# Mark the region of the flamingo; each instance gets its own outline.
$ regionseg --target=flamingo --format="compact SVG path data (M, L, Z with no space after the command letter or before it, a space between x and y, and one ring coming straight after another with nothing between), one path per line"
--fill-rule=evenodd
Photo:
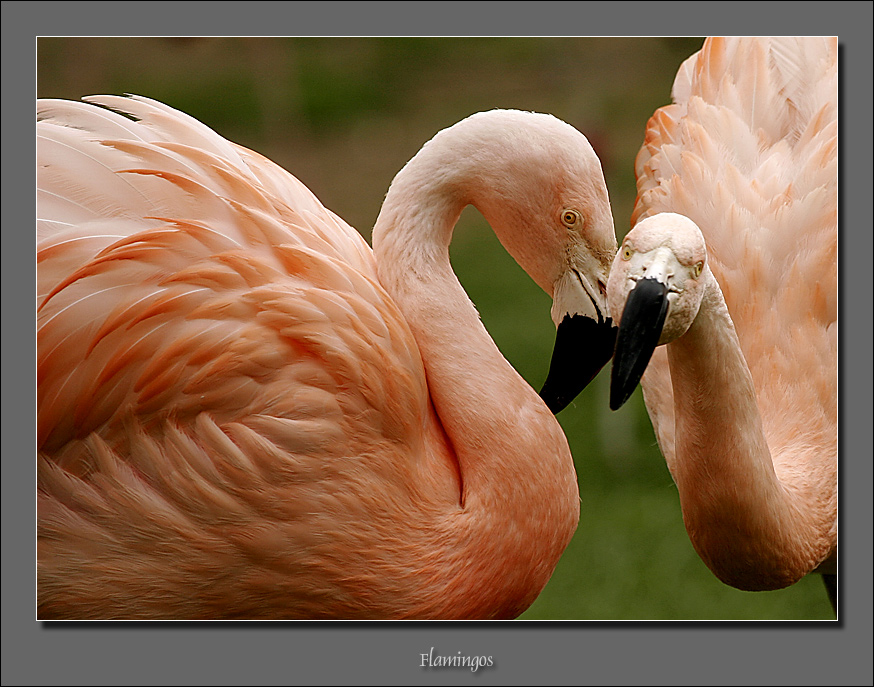
M771 590L787 587L813 571L822 572L833 606L836 602L837 515L837 165L837 44L835 39L711 39L681 66L673 87L673 104L658 110L649 121L645 141L636 161L638 196L632 223L613 264L608 284L609 306L620 317L611 381L611 408L620 408L640 382L661 451L678 489L685 526L696 551L720 580L741 590Z
M38 103L38 617L51 618L516 618L544 587L579 520L579 495L572 455L555 416L611 357L615 332L606 311L606 278L617 247L606 186L598 159L582 133L550 115L504 109L475 114L436 135L394 178L373 231L373 248L287 171L162 103L142 97L97 96L78 101L44 100ZM448 248L454 224L468 203L479 209L516 260L553 299L557 349L541 397L512 368L492 341L449 265ZM592 355L567 357L587 345Z

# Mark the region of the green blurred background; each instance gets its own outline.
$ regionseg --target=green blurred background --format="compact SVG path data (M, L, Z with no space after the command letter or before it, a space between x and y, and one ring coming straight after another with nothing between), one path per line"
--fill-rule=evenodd
M678 65L702 45L699 38L42 38L37 41L37 95L77 99L97 93L134 93L155 98L195 116L227 138L258 151L282 165L311 188L323 203L368 237L393 174L436 132L477 111L505 107L546 112L565 120L587 135L603 164L619 239L627 232L635 194L633 164L649 115L670 100L670 90ZM582 500L580 525L548 586L522 619L643 620L674 619L834 619L821 580L814 575L783 591L750 593L729 588L712 575L692 549L682 523L677 493L659 451L639 392L617 413L607 408L609 366L560 417L575 458ZM555 332L549 316L550 301L505 252L479 214L469 207L463 214L450 251L455 269L503 354L536 389L543 383Z

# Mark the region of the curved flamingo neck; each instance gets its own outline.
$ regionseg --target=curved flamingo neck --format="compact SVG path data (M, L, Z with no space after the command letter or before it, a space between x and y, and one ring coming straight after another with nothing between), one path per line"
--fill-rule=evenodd
M719 285L712 276L697 316L687 333L668 345L673 390L676 430L675 460L671 470L679 490L684 520L695 548L718 577L730 585L751 590L783 588L796 581L828 556L831 546L826 536L828 515L807 499L801 486L782 482L776 473L760 415L754 383ZM763 570L761 560L769 564Z
M399 306L413 332L421 352L433 406L458 461L462 490L459 508L448 528L457 565L471 574L459 582L458 595L501 593L504 598L494 600L496 615L515 615L530 604L546 583L577 525L579 514L579 495L572 458L562 429L536 393L501 355L451 268L448 249L455 223L468 200L454 190L460 187L456 178L433 184L433 175L419 173L416 157L393 182L373 232L373 241L380 281ZM487 575L496 575L490 590Z

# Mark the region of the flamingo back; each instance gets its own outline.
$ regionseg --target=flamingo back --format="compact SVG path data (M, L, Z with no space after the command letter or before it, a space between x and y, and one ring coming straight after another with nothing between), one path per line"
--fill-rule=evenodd
M146 98L94 97L89 104L42 100L38 110L38 439L40 614L77 616L120 612L127 617L160 616L172 608L174 617L259 616L266 613L318 617L322 614L388 613L378 606L382 585L399 585L401 564L389 574L373 568L373 542L382 542L386 566L404 560L404 547L374 532L429 498L458 501L457 471L431 408L418 347L400 312L379 284L370 248L357 232L325 208L301 182L261 156L229 142L190 117ZM361 605L360 588L373 590L373 606Z
M645 140L636 160L638 198L631 223L660 212L677 212L693 219L705 235L710 266L721 287L756 387L764 427L778 473L794 481L792 462L784 457L797 452L820 453L822 463L833 463L836 451L837 341L837 41L833 38L712 39L681 65L672 90L673 103L656 111L648 123ZM673 395L665 349L659 348L643 380L644 396L663 452L670 467L674 459Z

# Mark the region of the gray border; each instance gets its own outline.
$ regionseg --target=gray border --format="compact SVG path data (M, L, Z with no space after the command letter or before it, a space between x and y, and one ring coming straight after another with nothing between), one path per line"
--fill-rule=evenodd
M871 416L871 316L869 280L861 283L854 268L868 266L872 256L871 198L872 3L660 3L504 3L41 3L3 2L3 96L3 337L2 452L3 527L2 620L2 684L395 684L481 681L490 684L573 683L612 684L871 684ZM842 48L841 325L842 590L844 598L840 623L574 623L460 624L456 623L140 624L39 624L33 620L33 380L32 298L21 283L32 284L32 136L32 99L35 90L33 37L39 35L700 35L708 33L839 35ZM418 666L418 655L433 646L437 652L494 655L496 666L473 674L465 670L426 671Z

